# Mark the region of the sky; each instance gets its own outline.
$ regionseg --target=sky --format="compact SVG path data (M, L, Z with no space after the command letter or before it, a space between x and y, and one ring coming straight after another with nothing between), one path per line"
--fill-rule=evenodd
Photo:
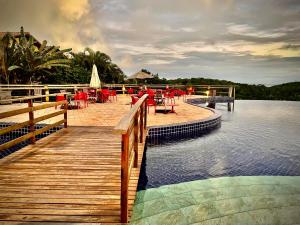
M242 83L273 85L287 82L300 81L300 0L165 0L40 0L0 0L0 31L19 31L21 26L41 41L46 39L49 44L56 45L62 48L72 48L74 52L82 51L86 46L107 53L115 63L119 65L126 75L131 75L143 68L166 78L179 78L202 77L229 80Z

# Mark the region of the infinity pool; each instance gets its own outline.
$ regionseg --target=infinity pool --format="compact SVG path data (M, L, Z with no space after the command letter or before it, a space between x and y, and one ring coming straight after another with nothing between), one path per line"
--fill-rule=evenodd
M227 112L226 105L218 105L216 109L222 113L222 127L208 134L198 138L177 140L154 146L148 146L144 158L144 168L140 176L139 190L162 186L168 184L174 184L189 181L211 178L229 176L258 176L262 175L275 176L300 176L300 102L274 101L242 101L236 101L234 112Z

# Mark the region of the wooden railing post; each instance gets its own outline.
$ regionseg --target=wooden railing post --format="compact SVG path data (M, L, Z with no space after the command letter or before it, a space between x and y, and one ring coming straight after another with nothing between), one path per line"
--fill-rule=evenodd
M133 106L129 114L124 116L119 123L114 129L116 133L122 133L121 158L121 199L120 203L121 207L121 223L128 223L128 188L130 177L132 167L138 168L139 150L139 141L143 142L145 129L146 129L147 109L147 95L145 95Z
M139 126L140 134L140 138L139 142L142 143L143 143L144 133L144 102L141 106L140 111L140 122Z
M45 95L49 95L50 94L49 91L48 85L45 85L44 87L45 91ZM46 102L49 102L49 96L46 96L45 98Z
M128 131L127 133L122 135L122 139L121 166L121 222L123 223L127 223L128 221L128 184L129 180L128 171L128 160L129 142L129 138Z
M134 155L135 153L134 158L134 167L137 168L138 166L138 144L139 140L138 135L139 130L138 121L138 113L137 113L134 118Z
M144 109L145 107L144 113L145 111L144 118L144 129L146 129L147 125L147 109L148 111L147 104L147 98L144 103Z
M65 112L64 113L64 128L67 128L67 117L68 103L67 96L65 93L64 97L65 101L64 108Z
M29 113L29 132L32 133L33 133L33 135L30 139L31 144L33 144L37 141L36 140L34 133L35 128L34 127L34 114L33 109L32 111L33 105L33 101L34 100L30 99L28 101L28 107L32 109L30 110Z

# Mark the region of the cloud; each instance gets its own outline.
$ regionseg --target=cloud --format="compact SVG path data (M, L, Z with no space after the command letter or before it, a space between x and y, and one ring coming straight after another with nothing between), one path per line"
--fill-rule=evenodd
M24 26L25 31L31 32L37 39L41 41L45 39L51 43L49 44L57 45L63 48L71 48L75 51L83 50L85 47L90 46L100 50L108 52L109 49L103 37L102 32L95 22L96 17L92 12L92 8L89 0L48 0L46 1L30 0L23 1L19 0L0 0L0 4L5 6L0 9L0 31L19 31L20 27Z
M132 67L134 63L132 58L131 55L126 55L122 57L119 61L119 66L122 68L128 68Z
M152 65L157 65L155 64L159 65L166 64L170 64L174 62L175 61L170 60L156 59L150 59L152 60L148 60L147 63L147 64Z
M300 42L300 0L270 0L266 1L256 0L191 0L187 1L177 0L154 0L150 1L130 0L26 0L0 0L1 6L6 6L0 8L0 31L17 31L22 24L26 31L30 31L39 40L48 40L52 44L59 45L65 48L72 47L75 51L79 51L88 46L106 53L110 55L113 61L120 65L126 74L131 74L144 68L167 77L180 76L184 77L197 76L205 74L214 78L228 79L256 83L277 83L283 80L288 81L300 80Z
M82 16L87 14L90 10L90 5L88 0L71 0L65 1L67 0L62 1L60 0L56 0L56 3L61 12L63 16L72 21L78 21Z
M275 30L269 30L260 31L252 27L247 24L230 24L227 28L229 33L238 35L254 37L261 38L276 38L281 37L286 35L286 33L282 32L278 32Z
M286 44L284 45L278 49L289 50L294 50L295 51L300 50L300 44Z

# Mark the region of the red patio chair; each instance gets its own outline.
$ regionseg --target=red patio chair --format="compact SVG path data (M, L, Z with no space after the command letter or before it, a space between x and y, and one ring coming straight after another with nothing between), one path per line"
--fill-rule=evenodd
M65 100L65 99L64 95L56 95L56 102L62 101ZM57 105L56 104L55 109L57 109Z
M175 97L174 99L175 94L174 91L172 91L170 92L165 94L164 96L168 103L170 102L171 104L174 103L175 105Z
M74 96L74 100L75 104L77 107L78 108L82 108L81 103L83 103L83 108L86 108L88 105L88 97L87 93L81 92L77 92Z
M175 97L175 93L173 90L171 93L170 91L167 101L168 99L168 103L170 100L171 105L172 103L175 104L175 100L174 95Z
M129 88L127 91L127 93L131 95L132 94L134 94L134 89L133 88Z
M131 106L132 108L132 104L133 106L139 99L137 96L131 95Z
M141 98L144 94L144 92L143 91L139 91L137 97Z
M155 94L155 91L151 89L147 89L147 93L149 98L153 98L152 97L154 98Z
M155 107L154 108L154 114L156 114L156 102L154 98L155 97L148 97L147 101L148 113L149 115L150 107L151 106Z
M108 89L102 89L99 93L99 98L102 103L107 102L109 99L110 94Z
M96 90L92 89L88 91L88 100L92 103L96 103L97 99Z
M187 94L190 95L195 94L195 89L192 87L191 87L187 89Z
M117 102L117 94L116 90L111 90L110 93L110 97L114 100L115 98Z
M184 101L186 98L186 91L180 90L180 96L184 97L183 98Z

